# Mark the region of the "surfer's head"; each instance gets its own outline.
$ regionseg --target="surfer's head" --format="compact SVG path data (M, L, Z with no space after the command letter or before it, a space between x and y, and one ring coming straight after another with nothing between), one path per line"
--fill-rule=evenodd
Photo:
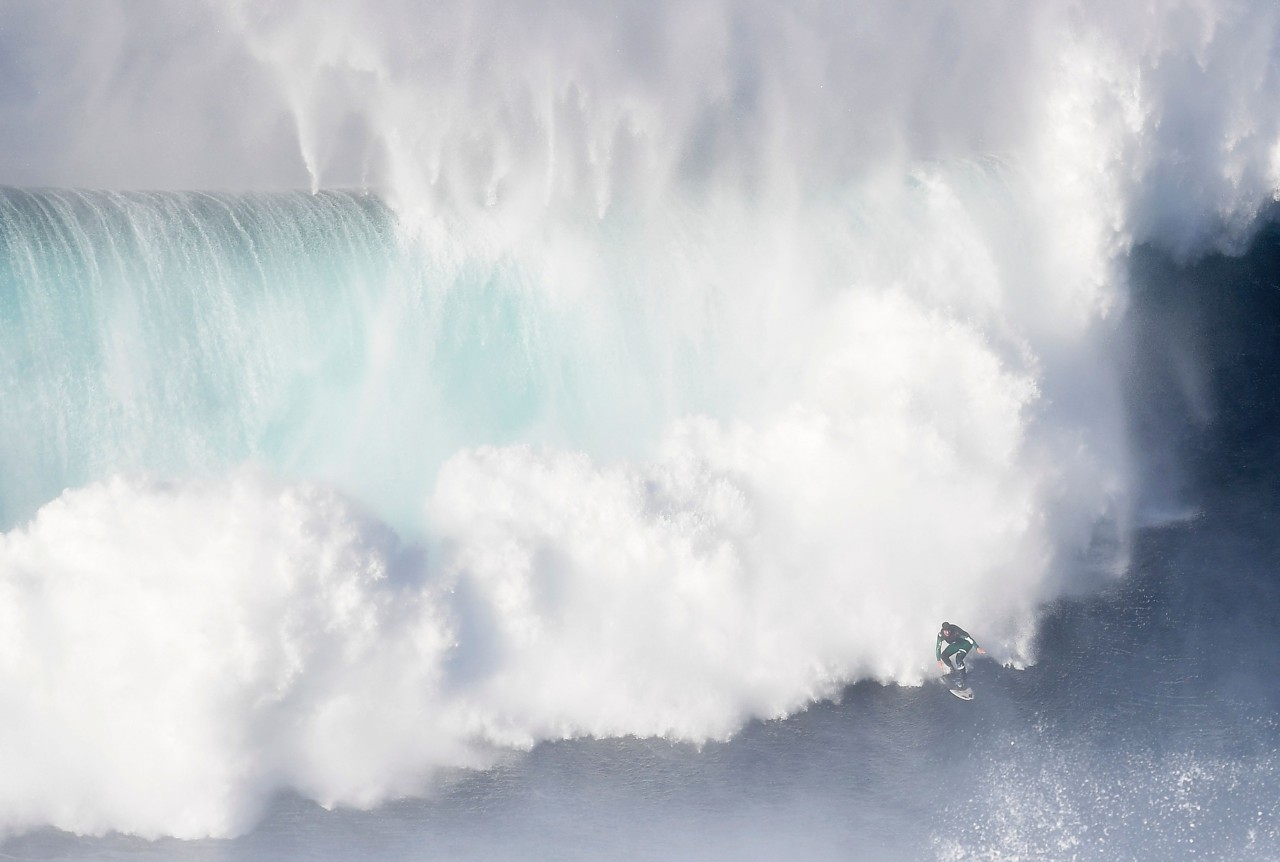
M945 636L950 636L952 629L952 625L948 622L944 621L941 625L941 633Z

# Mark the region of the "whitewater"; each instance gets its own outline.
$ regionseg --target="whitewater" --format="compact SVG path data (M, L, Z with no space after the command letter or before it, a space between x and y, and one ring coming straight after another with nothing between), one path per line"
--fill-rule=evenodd
M332 856L394 853L349 836L409 830L465 836L430 858L687 857L690 846L612 825L582 848L524 807L543 788L580 806L599 774L604 824L650 811L629 794L638 773L678 801L840 750L849 774L800 771L795 807L833 813L863 791L895 813L852 826L835 844L755 844L759 857L1104 858L1114 845L1087 845L1088 825L1108 818L1106 798L1133 807L1123 775L1167 772L1171 761L1212 798L1161 797L1160 810L1225 807L1216 851L1262 857L1277 846L1266 747L1273 729L1247 700L1248 730L1198 759L1206 717L1176 700L1184 750L1121 745L1121 773L1076 759L1076 743L990 760L978 780L990 807L1007 813L985 830L931 834L926 851L887 838L929 812L911 803L930 771L962 769L927 744L922 760L894 761L934 732L942 707L986 706L1004 751L1034 751L1050 712L1119 698L1124 709L1169 708L1162 693L1052 664L1088 642L1109 669L1147 648L1128 640L1127 613L1152 603L1167 616L1198 607L1154 573L1170 558L1198 572L1211 558L1179 530L1245 529L1213 518L1194 432L1223 441L1232 355L1170 284L1214 285L1200 261L1250 261L1224 284L1270 278L1261 244L1280 187L1279 18L1270 4L60 3L0 9L0 833L38 858L146 851L119 836L168 841L164 853L234 838L252 856L306 854L271 843L280 822L328 830ZM973 632L991 657L975 705L935 703L933 636L944 618ZM711 858L750 855L754 795L708 813ZM517 808L506 844L484 843L466 799ZM1009 820L1022 798L1069 812L1053 822ZM1063 805L1053 774L1068 773L1089 801ZM1245 787L1255 814L1231 808L1222 787Z

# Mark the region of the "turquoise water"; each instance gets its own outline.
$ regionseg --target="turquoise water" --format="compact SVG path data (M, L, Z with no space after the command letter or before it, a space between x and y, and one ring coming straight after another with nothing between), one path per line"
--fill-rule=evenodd
M624 452L661 422L666 386L646 365L646 330L627 293L627 273L611 272L590 300L549 301L538 270L508 253L478 253L460 240L407 240L390 210L373 195L340 192L231 195L188 193L121 193L7 189L0 192L0 373L6 404L0 419L0 471L8 478L0 500L0 525L15 526L64 490L119 472L147 472L168 477L217 474L244 462L260 463L282 476L331 480L401 525L412 523L441 460L463 445L545 442Z

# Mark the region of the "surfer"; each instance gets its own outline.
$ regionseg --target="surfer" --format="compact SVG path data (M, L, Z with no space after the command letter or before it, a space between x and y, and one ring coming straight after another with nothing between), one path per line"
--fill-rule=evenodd
M939 666L947 668L947 675L958 670L959 690L967 689L967 670L963 660L970 650L975 650L980 654L986 653L965 630L951 623L944 621L937 637L936 648L936 656Z

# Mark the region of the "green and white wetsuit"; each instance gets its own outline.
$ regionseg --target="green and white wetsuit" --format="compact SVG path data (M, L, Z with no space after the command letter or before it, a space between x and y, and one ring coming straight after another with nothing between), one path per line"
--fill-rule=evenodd
M959 683L961 688L967 687L967 670L964 663L964 659L968 652L978 648L978 644L967 632L955 625L950 625L945 635L942 630L938 633L935 654L937 659L943 662L953 669L959 672Z

